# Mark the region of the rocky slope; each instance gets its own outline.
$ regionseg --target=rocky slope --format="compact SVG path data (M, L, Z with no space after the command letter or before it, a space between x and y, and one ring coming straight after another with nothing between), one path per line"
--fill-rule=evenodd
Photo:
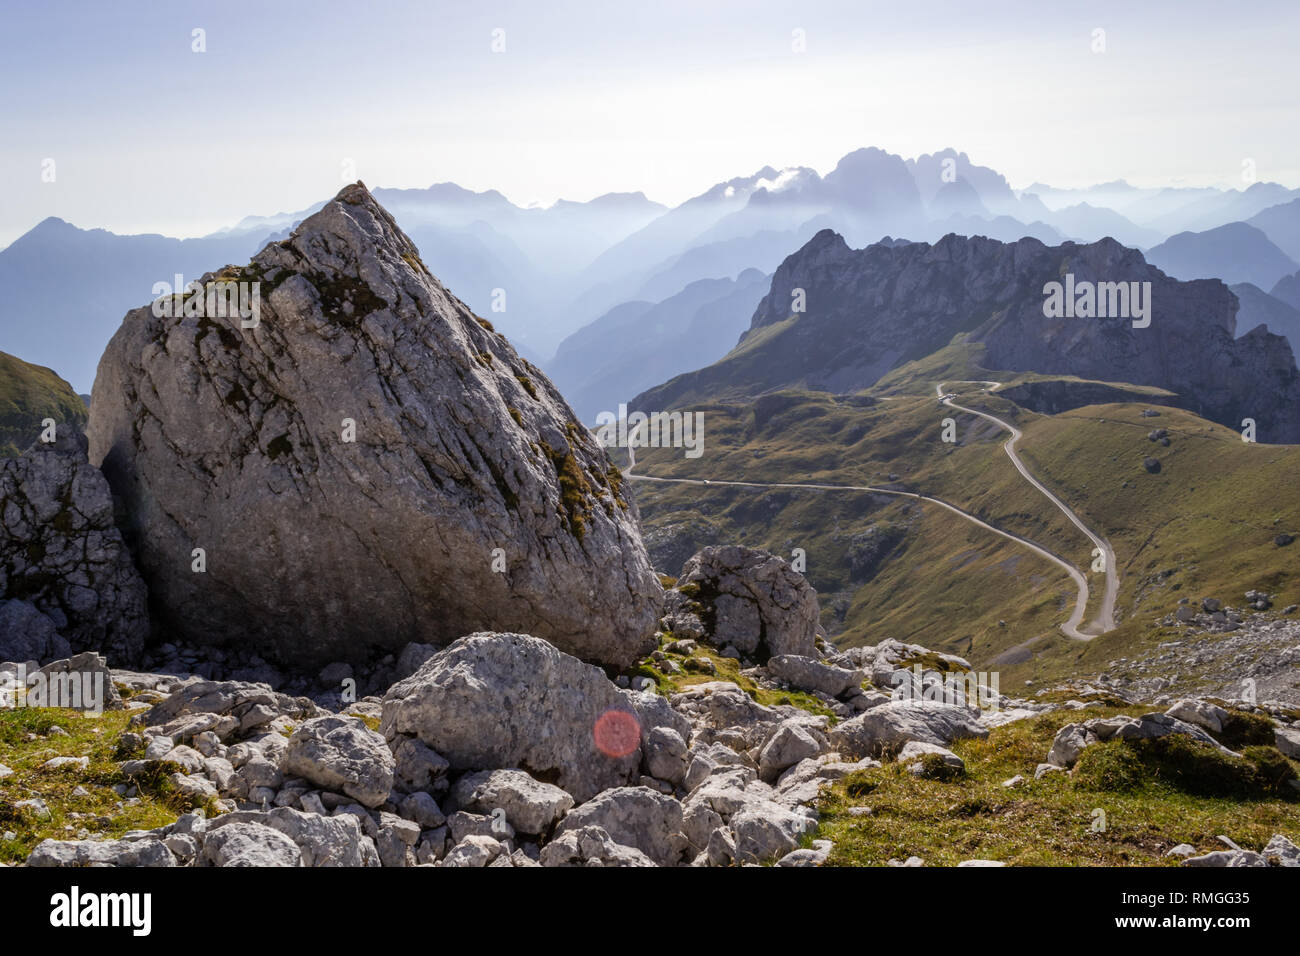
M101 466L128 517L127 534L150 590L156 622L173 639L192 644L238 644L299 667L378 657L412 642L442 644L477 629L525 630L585 659L622 666L649 647L660 591L641 544L634 505L621 489L617 472L550 383L428 273L411 242L361 184L348 187L285 240L267 246L249 265L203 278L260 284L260 315L255 327L243 328L239 318L157 317L148 306L129 313L100 362L89 423L91 461Z
M736 641L734 620L693 640L661 631L659 651L615 679L529 635L482 632L456 640L382 695L351 703L342 712L250 682L114 672L131 716L127 732L77 752L83 729L65 714L72 731L0 738L0 802L24 830L0 833L0 855L29 866L479 867L817 865L853 862L861 854L894 865L921 865L928 856L972 866L1036 861L1033 852L979 818L993 801L1013 802L1017 829L1031 830L1066 814L1082 818L1100 801L1114 812L1114 837L1091 831L1083 863L1113 844L1127 862L1222 866L1300 866L1295 834L1300 732L1294 709L1273 701L1175 699L1152 708L1118 692L1080 685L1024 698L1005 695L961 658L890 640L837 655L821 643L756 662L716 643ZM763 565L734 570L735 581L755 600L770 643L789 647L804 628L782 612ZM95 830L143 799L164 799L183 813L168 823L106 833ZM906 808L890 803L899 792L924 798L944 836L919 844ZM1145 777L1174 774L1174 789L1143 792L1150 815L1132 811L1114 786L1119 772L1128 791L1149 787ZM83 802L111 787L119 798L99 819L69 808L65 794L76 780ZM1227 828L1219 788L1239 796L1233 830L1245 847L1204 836ZM990 785L986 763L1002 774L1007 761L1025 771ZM694 602L690 581L668 603L680 607ZM1177 777L1191 769L1214 770L1203 780ZM1138 818L1143 839L1130 836L1129 816ZM1012 750L1008 759L991 752L995 740ZM877 807L885 835L874 844Z
M1218 280L1175 281L1146 263L1141 254L1111 240L1049 247L1031 238L1012 243L950 235L935 244L875 245L854 251L835 233L825 229L782 263L739 346L713 366L682 376L637 397L631 407L651 410L724 396L744 396L791 386L846 393L870 386L891 369L944 347L958 334L986 347L986 368L1079 376L1087 379L1155 386L1178 393L1178 404L1235 428L1245 416L1256 419L1260 441L1300 442L1300 376L1286 339L1257 329L1235 339L1237 300ZM1045 318L1044 285L1071 272L1079 282L1151 282L1150 327L1134 329L1131 318ZM807 311L792 312L797 290L803 290Z

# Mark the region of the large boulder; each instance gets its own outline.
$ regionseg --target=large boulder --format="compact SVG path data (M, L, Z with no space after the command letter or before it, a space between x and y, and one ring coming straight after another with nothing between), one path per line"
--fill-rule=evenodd
M686 562L677 583L677 590L691 597L700 608L699 615L710 638L717 647L733 646L743 654L765 661L772 655L816 656L816 636L819 614L816 590L782 558L765 551L739 546L707 546Z
M381 730L390 740L402 734L414 736L448 761L452 770L522 769L535 778L556 784L580 802L605 789L626 785L638 779L642 753L641 736L649 731L642 720L653 719L654 709L636 706L638 695L620 690L597 668L566 654L538 638L519 634L475 633L458 640L426 662L416 673L392 686L383 699Z
M367 660L417 643L444 644L475 629L527 630L584 659L625 667L650 649L662 593L641 541L636 510L616 468L548 380L434 278L391 217L360 183L347 187L283 241L269 244L245 268L228 267L201 280L215 306L221 282L247 283L249 319L214 317L200 295L165 300L179 315L158 317L150 306L129 312L100 362L90 411L90 455L125 504L140 564L163 625L188 643L253 645L301 668Z
M33 620L24 607L9 607L0 617L0 660L44 660L78 651L99 650L121 663L137 658L149 633L146 588L114 523L114 506L107 480L87 459L87 440L73 424L56 424L56 442L36 442L19 457L0 459L0 594L10 602L22 602L49 618L59 639L51 638L49 626Z

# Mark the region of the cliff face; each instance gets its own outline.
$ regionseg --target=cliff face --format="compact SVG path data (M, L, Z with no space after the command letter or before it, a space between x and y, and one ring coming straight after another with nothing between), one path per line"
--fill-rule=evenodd
M56 440L50 443L34 442L19 457L0 459L0 660L49 662L72 652L101 651L125 662L135 660L149 635L145 586L115 525L113 501L103 475L87 462L86 441L75 420L56 423Z
M637 528L635 509L607 458L548 381L431 276L411 242L361 184L348 187L284 241L270 244L246 266L203 278L258 285L259 314L253 327L239 318L186 314L160 317L149 307L129 312L100 363L91 411L90 450L129 514L128 539L137 553L162 632L193 643L254 645L296 666L381 655L411 642L444 643L475 630L525 630L587 660L626 665L651 647L660 593Z
M634 404L648 410L711 394L753 394L776 387L800 386L842 393L870 386L893 367L943 348L958 332L987 347L985 364L992 369L1078 375L1083 378L1157 386L1178 393L1177 403L1233 428L1253 417L1260 441L1300 442L1300 379L1286 338L1257 329L1235 340L1237 299L1219 280L1176 281L1145 262L1141 254L1108 239L1086 245L1066 243L1051 248L1029 237L1014 243L949 235L938 243L878 244L852 251L839 236L825 229L780 266L741 343L724 360L643 394ZM1134 283L1150 314L1139 318L1132 302L1127 313L1085 317L1045 316L1045 285L1069 282L1078 290L1104 283Z

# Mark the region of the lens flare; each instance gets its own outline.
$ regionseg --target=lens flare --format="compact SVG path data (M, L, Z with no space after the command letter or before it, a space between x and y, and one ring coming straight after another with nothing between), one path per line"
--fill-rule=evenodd
M593 732L595 746L605 755L612 758L622 758L632 753L639 747L640 737L640 726L635 716L629 712L618 710L610 710L605 712L596 720Z

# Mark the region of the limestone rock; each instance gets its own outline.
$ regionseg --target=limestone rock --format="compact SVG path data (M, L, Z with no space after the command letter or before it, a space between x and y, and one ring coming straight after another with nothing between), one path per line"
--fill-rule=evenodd
M1276 727L1275 732L1275 745L1277 749L1289 758L1300 760L1300 727Z
M600 826L587 826L579 829L566 831L542 848L540 862L545 867L587 866L652 867L656 865L647 855L637 849L619 844Z
M1167 716L1199 726L1208 731L1217 733L1223 730L1223 721L1229 716L1224 709L1205 700L1193 699L1184 699L1177 702L1164 712Z
M633 847L644 853L657 864L663 866L675 864L682 847L674 838L682 828L682 806L677 800L646 787L625 787L607 790L569 812L562 822L560 833L592 827L600 827L618 844Z
M979 723L976 712L969 709L945 704L910 701L892 701L838 724L831 733L831 743L843 753L855 757L876 756L890 749L898 750L911 740L945 747L958 738L987 738L989 731Z
M236 823L256 825L273 829L291 840L301 853L301 866L330 868L341 867L375 867L379 863L373 842L363 832L359 819L355 815L343 814L328 817L282 807L265 812L239 811L219 816L206 825L205 844L211 834Z
M538 781L522 771L505 769L472 773L462 776L450 790L453 807L491 815L494 810L502 810L508 823L518 832L534 835L548 834L552 827L574 804L573 797L561 788Z
M53 658L64 658L71 655L71 645L59 634L55 622L34 605L24 600L0 600L0 660L16 662L47 661Z
M361 183L347 187L283 241L271 243L242 268L230 267L201 279L215 301L217 282L258 283L256 323L204 314L157 318L150 306L129 312L100 361L90 412L90 455L126 506L141 568L164 627L189 643L253 645L303 669L397 653L410 642L444 644L476 629L528 630L585 659L624 667L650 649L662 591L642 545L635 506L615 467L548 380L429 273L412 244ZM192 571L195 548L205 551L206 571ZM493 570L499 547L507 570Z
M440 864L444 867L486 867L502 855L505 849L501 843L490 836L472 835L467 837L450 850Z
M272 690L268 685L241 681L218 681L196 680L181 687L146 713L143 719L147 727L161 727L177 742L214 729L224 739L236 735L245 736L269 724L277 715L286 715L296 719L316 716L320 710L308 698L295 698Z
M729 826L735 836L737 861L742 862L763 862L786 854L798 848L801 839L816 829L816 817L790 810L769 801L760 802L756 801L745 806L731 816Z
M96 699L103 709L119 709L123 706L105 658L95 651L84 651L69 658L50 662L38 669L42 679L34 685L29 682L27 702L30 706L72 706L80 693L80 706L75 709L92 709ZM56 699L61 700L62 704L56 703Z
M327 716L305 721L291 736L284 764L284 772L301 777L323 788L344 793L368 807L378 807L386 801L393 785L395 761L382 736L370 730L357 718Z
M897 761L915 776L925 776L927 772L922 758L927 755L933 755L940 758L944 766L959 773L965 771L964 760L947 748L929 743L917 741L909 741L899 753Z
M552 781L582 802L604 789L631 784L639 775L642 727L630 693L618 689L600 669L563 653L543 640L520 634L477 633L462 638L428 660L415 674L392 686L384 697L381 728L385 735L411 734L445 758L454 770L522 769L538 779Z
M1149 713L1135 719L1126 716L1092 719L1079 724L1067 724L1058 731L1047 758L1047 764L1062 768L1072 767L1084 749L1098 742L1114 739L1129 740L1147 740L1174 734L1183 735L1214 748L1224 755L1236 757L1241 755L1225 747L1199 726L1184 721L1165 713ZM1209 719L1206 715L1201 714L1202 719Z
M813 840L810 848L794 850L779 859L775 865L785 867L812 867L824 865L833 847L831 840Z
M682 734L670 727L655 727L649 733L645 742L645 763L647 772L654 777L675 785L682 783L686 775L688 749Z
M176 865L175 859L165 845L157 839L132 840L78 841L59 841L47 839L36 846L28 856L26 865L36 867L72 867L95 866L124 867L172 867Z
M852 689L860 687L863 675L857 670L832 666L808 657L793 655L778 655L769 659L766 666L770 675L800 690L819 692L834 697L839 697Z
M297 867L302 865L301 851L292 839L275 829L258 823L234 821L206 835L198 865L228 867Z
M801 721L789 720L782 723L762 747L758 757L759 769L765 780L775 780L781 772L805 759L818 756L825 748L824 738Z

